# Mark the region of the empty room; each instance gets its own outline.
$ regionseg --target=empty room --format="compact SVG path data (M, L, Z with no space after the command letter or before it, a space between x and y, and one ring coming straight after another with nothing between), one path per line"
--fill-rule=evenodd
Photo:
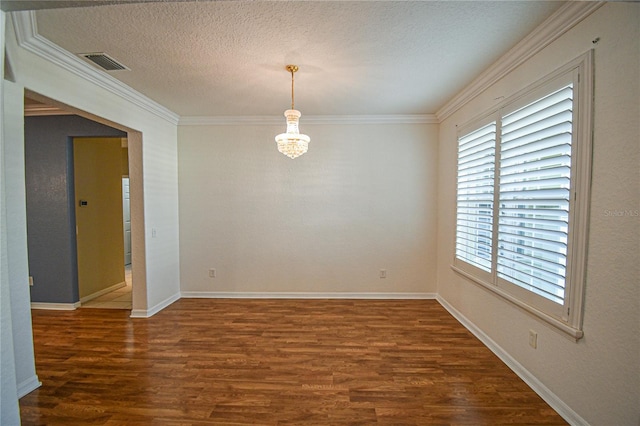
M1 350L1 425L165 425L518 424L639 425L640 412L640 3L575 1L190 1L155 0L1 1L1 185Z

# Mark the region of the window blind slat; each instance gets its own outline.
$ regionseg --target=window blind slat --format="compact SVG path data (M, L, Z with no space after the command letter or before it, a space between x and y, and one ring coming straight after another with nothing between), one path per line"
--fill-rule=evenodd
M553 220L545 219L534 219L512 218L501 216L499 223L500 226L509 226L512 228L516 228L520 230L527 230L532 231L537 230L554 231L563 232L563 230L567 228L567 221L560 219ZM505 233L509 231L505 229Z
M486 245L486 248L490 246L491 239L490 235L489 237L481 235L459 235L460 239L456 245L460 250L470 253L474 253L478 249L477 245Z
M529 200L534 200L538 198L543 199L549 198L563 200L568 200L568 191L564 188L557 188L555 189L529 189L518 191L507 191L501 192L501 200L520 200L524 201Z
M489 135L495 140L496 125L495 121L486 125L459 138L459 147L472 146L474 142L483 141L487 140L485 136Z
M561 230L525 228L504 224L500 227L499 232L510 234L516 236L520 235L543 241L562 242L560 243L566 244L567 238L567 233Z
M564 284L558 285L550 284L542 280L537 279L530 274L521 272L515 269L506 268L504 265L498 265L498 275L502 278L507 280L523 288L559 304L562 304L564 297Z
M546 123L546 126L538 126L535 128L523 129L510 135L506 135L502 143L510 149L514 146L530 143L534 141L548 138L553 136L571 132L571 121L561 121L556 123Z
M458 180L459 187L467 188L480 187L484 187L493 188L493 178L482 175L476 175L469 178L463 177Z
M464 201L471 201L480 202L493 203L493 194L486 194L482 193L484 194L470 194L460 195L457 200Z
M524 116L533 114L542 109L547 108L551 105L563 102L566 99L573 99L573 93L572 86L569 85L526 106L508 114L501 118L503 126L508 125L515 121L519 120Z
M559 121L563 121L567 120L566 115L567 111L571 115L572 113L572 99L564 99L562 101L544 106L537 110L529 109L521 112L530 112L532 114L522 115L517 119L507 122L503 121L502 131L505 136L516 130L524 128L533 124L543 123L547 124ZM571 121L571 116L567 119Z
M571 163L569 155L563 154L558 155L552 152L552 156L539 159L532 163L528 163L526 167L525 166L526 171L533 170L541 170L554 167L563 166L570 167L570 163ZM514 162L508 163L505 161L501 161L502 174L506 176L518 173L518 170L522 169L521 164Z
M571 123L572 111L570 110L564 110L556 113L556 114L546 117L542 116L534 117L529 117L525 120L520 121L508 126L503 126L502 131L502 139L505 143L535 134L546 133L553 129L566 123Z
M474 141L471 143L462 147L459 152L459 157L464 158L486 149L488 147L492 147L495 143L495 139L494 134L486 135L486 140L480 141Z
M536 238L531 238L521 235L515 235L503 234L502 236L505 243L513 244L521 247L534 248L543 251L547 251L551 253L561 253L566 255L566 244L563 242L558 242L543 240Z
M524 207L509 207L501 206L501 213L502 217L520 217L543 218L556 218L560 215L563 217L568 217L568 201L565 208L547 208L543 206Z
M481 196L487 196L486 199L492 199L492 193L487 192L487 186L482 186L480 187L474 187L464 188L460 190L459 199L467 199L467 197L472 196L480 195Z
M538 179L533 179L526 181L515 181L507 183L500 183L500 190L505 192L525 190L530 191L534 190L555 189L564 189L568 191L570 181L570 177L559 177L549 178L541 177Z
M462 158L459 164L459 168L464 170L469 168L468 164L474 165L478 163L473 161L477 160L481 160L486 161L484 157L493 156L494 151L495 147L493 146L487 146L489 147L484 147L484 149L473 153L469 155Z
M458 182L464 182L469 180L482 179L486 178L493 179L494 177L494 168L493 164L487 164L471 169L460 169L459 171Z
M492 171L495 164L495 160L494 155L487 155L489 156L482 157L459 165L459 169L464 171L465 170L480 170L486 168L490 165Z
M489 214L483 212L479 209L460 209L459 212L461 217L466 218L491 218L493 217Z
M526 266L522 267L523 263L520 258L512 260L503 256L498 264L498 270L499 274L515 277L531 286L535 286L546 291L553 291L562 290L564 282L564 272L560 271L556 274L530 265L525 264ZM527 280L526 275L530 276Z
M491 222L470 220L462 218L456 223L460 225L460 231L465 232L470 235L482 235L488 231L491 232L492 224Z
M529 254L515 246L505 244L501 244L500 249L502 252L501 261L504 259L508 259L526 265L534 270L547 272L560 278L564 277L565 271L565 263L558 263L565 259L561 255L562 259L554 258L544 258L536 250L529 250Z
M501 204L502 207L508 209L514 208L537 209L535 208L544 209L556 209L566 211L568 211L569 207L569 203L568 199L538 198L534 200L503 200Z
M564 279L562 275L548 273L533 267L526 269L520 268L521 262L511 262L504 260L498 266L498 273L504 278L509 276L517 279L541 290L546 292L558 294L563 291Z
M505 144L501 150L501 160L518 156L525 154L535 154L535 158L544 158L556 155L565 155L570 154L570 146L571 134L567 132L563 133L556 133L550 134L545 137L538 138L533 134L532 141L524 143L516 143L521 141L515 141L510 145ZM550 149L550 151L543 151L546 149ZM567 129L561 130L570 130L567 125Z
M468 240L473 240L476 236L487 237L491 237L491 223L481 223L480 226L474 226L474 224L469 222L462 223L458 223L459 227L459 232L461 236Z
M509 252L514 253L522 254L523 256L527 256L532 259L537 258L545 261L551 264L561 265L563 268L566 267L565 263L563 262L564 258L556 253L550 251L540 250L536 250L533 248L522 244L512 243L509 244L503 241L500 248ZM533 256L535 252L536 256Z
M460 238L464 240L460 242L467 245L467 241L475 241L479 238L487 238L491 239L491 230L489 226L487 229L479 228L474 229L469 226L460 226Z
M563 164L552 167L538 168L535 163L528 163L527 165L523 165L525 170L518 172L514 170L502 170L501 177L501 184L503 183L540 181L551 178L564 177L570 178L570 165L565 165Z

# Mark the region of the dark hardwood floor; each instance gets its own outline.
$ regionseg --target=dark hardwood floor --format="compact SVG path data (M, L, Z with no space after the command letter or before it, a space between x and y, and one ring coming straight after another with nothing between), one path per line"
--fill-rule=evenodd
M308 300L182 299L150 319L130 319L129 311L84 309L69 312L36 310L32 311L37 371L43 386L20 400L23 425L370 425L423 425L566 424L560 416L478 340L434 300Z

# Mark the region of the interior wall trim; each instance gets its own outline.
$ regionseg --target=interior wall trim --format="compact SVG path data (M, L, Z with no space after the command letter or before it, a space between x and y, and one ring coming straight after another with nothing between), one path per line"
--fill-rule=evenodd
M149 309L132 309L130 316L132 318L148 318L154 315L167 307L176 301L180 299L181 296L180 293L176 293L157 304Z
M218 292L196 291L184 291L180 293L182 298L226 298L245 299L249 298L260 299L361 299L382 300L386 299L393 300L436 299L436 293L365 293L331 292L326 293L314 292Z
M308 115L301 119L304 125L310 125L319 124L323 125L340 124L352 124L356 125L365 124L438 124L439 121L435 114L408 114L404 115ZM285 121L281 114L277 116L186 116L180 117L178 124L184 126L239 125L282 125Z
M463 106L510 72L549 45L606 3L602 1L570 1L561 6L558 10L539 26L475 79L464 89L450 100L442 107L435 114L441 123Z
M33 375L33 376L26 380L25 380L17 385L17 395L19 399L28 394L34 390L42 386L42 382L40 382L37 375Z
M32 53L110 92L177 126L179 116L173 112L104 72L100 71L37 33L36 11L20 11L10 13L19 46Z
M54 116L69 115L73 115L73 113L67 110L62 109L54 106L46 105L25 105L24 114L25 117L40 116Z
M82 297L80 299L81 304L86 303L101 296L124 287L126 287L126 283L124 280L123 282L117 283L92 294Z
M588 425L588 422L581 417L521 364L471 321L439 295L437 295L436 300L457 320L474 335L497 356L517 375L529 386L562 417L571 425Z
M81 302L69 303L60 303L38 302L31 302L31 309L54 310L75 310L81 306Z

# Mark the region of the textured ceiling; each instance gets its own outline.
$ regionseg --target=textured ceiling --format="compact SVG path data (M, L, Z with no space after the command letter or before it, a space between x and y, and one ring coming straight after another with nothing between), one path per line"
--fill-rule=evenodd
M560 7L562 2L538 1L441 1L222 1L166 2L127 4L42 10L37 11L37 27L41 35L72 53L105 52L131 69L109 74L182 116L246 116L279 114L290 106L290 76L283 67L290 62L300 66L295 85L296 107L305 115L433 114L483 71Z

